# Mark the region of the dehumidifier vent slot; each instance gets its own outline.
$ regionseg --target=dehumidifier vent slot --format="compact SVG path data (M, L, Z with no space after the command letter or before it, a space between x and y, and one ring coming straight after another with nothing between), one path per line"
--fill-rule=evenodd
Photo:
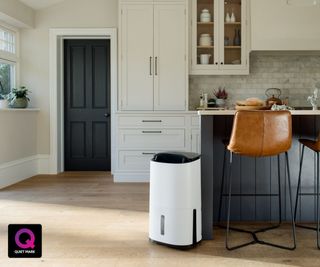
M161 215L161 230L160 228L161 232L161 235L164 235L165 233L165 216L163 215Z

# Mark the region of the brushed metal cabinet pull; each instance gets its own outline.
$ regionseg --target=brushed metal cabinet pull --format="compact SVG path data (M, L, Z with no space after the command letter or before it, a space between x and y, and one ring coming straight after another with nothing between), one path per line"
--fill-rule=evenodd
M157 77L158 73L158 57L155 57L155 74Z
M141 132L145 134L149 133L154 134L159 134L163 132L161 131L143 131Z
M160 123L163 121L161 120L142 120L143 123L149 123L156 122Z
M142 155L155 155L157 153L147 152L142 152Z
M152 58L150 55L149 62L149 75L152 76Z

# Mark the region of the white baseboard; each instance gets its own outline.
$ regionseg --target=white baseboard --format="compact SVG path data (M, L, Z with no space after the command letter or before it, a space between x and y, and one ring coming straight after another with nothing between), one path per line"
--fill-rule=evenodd
M117 172L113 173L113 179L115 183L149 183L150 179L150 174L148 173L128 173L120 172Z
M0 189L14 184L39 174L43 174L48 173L49 155L36 155L32 156L13 161L1 164L0 165Z
M50 165L49 160L50 155L43 154L39 154L37 155L38 159L38 174L49 174L49 168L50 170L49 163Z

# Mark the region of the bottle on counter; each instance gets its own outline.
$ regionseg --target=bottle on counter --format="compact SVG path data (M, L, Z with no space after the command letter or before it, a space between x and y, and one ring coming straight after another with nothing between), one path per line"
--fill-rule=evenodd
M208 106L208 94L206 93L204 93L203 96L204 108L207 108Z
M200 97L200 106L198 107L203 108L204 107L204 103L203 94L201 94Z

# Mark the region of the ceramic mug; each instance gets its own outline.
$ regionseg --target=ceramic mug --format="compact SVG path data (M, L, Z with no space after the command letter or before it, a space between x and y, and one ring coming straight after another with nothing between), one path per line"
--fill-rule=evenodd
M209 54L201 54L200 57L200 63L204 65L210 64L209 63L209 62L211 55Z

